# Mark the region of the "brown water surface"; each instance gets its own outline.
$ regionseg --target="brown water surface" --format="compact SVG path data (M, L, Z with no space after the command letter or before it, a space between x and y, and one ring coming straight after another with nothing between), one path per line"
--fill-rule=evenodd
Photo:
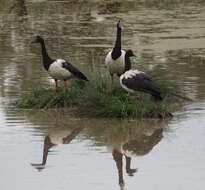
M11 1L0 1L0 123L0 148L1 152L0 161L0 190L28 190L37 190L78 189L101 190L107 189L146 190L204 190L205 186L205 140L205 82L205 3L201 1L159 1L155 0L127 1L120 3L78 3L69 3L69 1L17 0ZM167 73L167 77L181 88L181 93L195 100L187 104L174 113L174 118L169 121L147 120L139 121L135 120L101 119L82 119L72 115L72 111L58 110L32 111L16 109L11 103L33 89L38 87L53 86L53 82L41 65L40 46L29 44L36 33L45 37L47 48L51 57L67 59L86 73L94 73L108 76L104 66L104 59L106 52L112 48L115 38L115 27L117 19L122 19L124 26L122 40L124 49L133 49L138 56L132 67L140 69L151 69L160 65Z

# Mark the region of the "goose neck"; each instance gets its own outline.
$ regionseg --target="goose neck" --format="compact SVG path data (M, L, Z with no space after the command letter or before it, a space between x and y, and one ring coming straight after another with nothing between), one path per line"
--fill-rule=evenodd
M125 54L125 72L131 69L131 64L130 57Z
M49 67L49 65L50 65L52 61L47 52L46 47L44 42L45 41L41 42L42 55L43 61L44 66L47 71Z

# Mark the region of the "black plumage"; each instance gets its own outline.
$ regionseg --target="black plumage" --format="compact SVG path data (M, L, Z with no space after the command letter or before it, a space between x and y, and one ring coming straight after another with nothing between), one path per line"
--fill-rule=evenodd
M125 73L125 74L121 76L121 82L124 87L131 91L139 91L151 94L155 99L156 100L162 100L160 88L153 82L151 78L146 75L142 72L136 72L136 70L130 70L126 72Z
M111 55L112 59L114 60L118 59L121 55L122 54L121 51L121 29L122 31L121 21L118 21L117 26L117 34L114 48L113 49Z
M112 51L108 52L105 59L105 63L108 68L111 78L109 85L109 92L111 92L113 83L113 78L115 73L116 74L120 77L120 75L124 73L126 68L125 69L125 65L126 57L125 56L127 52L125 50L122 49L121 44L121 40L122 24L120 20L117 23L117 33L114 47L113 47ZM132 51L132 56L134 56L133 52ZM128 51L128 52L129 53L132 50Z
M144 92L150 94L154 97L155 100L162 100L160 88L152 81L152 79L143 72L136 70L132 70L131 67L131 62L130 57L134 56L132 50L127 50L125 56L125 68L124 72L120 77L120 83L122 87L123 88L127 91L130 92L134 92L139 91Z
M72 79L70 78L76 77L80 79L88 81L87 77L75 67L70 63L63 59L51 59L47 52L44 40L41 36L36 36L32 43L40 43L41 47L41 51L42 55L43 63L44 68L48 71L49 75L55 80L56 91L58 87L58 80L63 80L65 89L67 89L67 80Z
M68 62L63 62L62 65L62 67L66 69L70 72L75 76L80 79L87 81L88 81L87 77L75 67L70 63Z

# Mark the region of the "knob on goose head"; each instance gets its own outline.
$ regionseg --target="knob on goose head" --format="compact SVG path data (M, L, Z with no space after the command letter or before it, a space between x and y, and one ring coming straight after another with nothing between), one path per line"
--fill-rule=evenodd
M40 36L37 35L37 37L36 35L31 43L40 43L44 42L44 39Z
M122 24L120 19L117 23L117 28L122 29Z

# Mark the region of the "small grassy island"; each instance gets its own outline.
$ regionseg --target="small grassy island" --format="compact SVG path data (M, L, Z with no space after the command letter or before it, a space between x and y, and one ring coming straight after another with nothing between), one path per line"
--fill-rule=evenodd
M154 101L152 97L148 94L143 93L129 94L124 90L116 82L111 93L107 93L107 87L108 81L104 79L92 79L88 82L81 81L77 80L72 80L71 84L67 92L60 88L56 93L54 89L49 89L43 88L34 90L31 94L24 96L22 99L18 100L16 104L18 108L32 109L65 108L73 108L74 112L79 115L83 117L106 117L129 118L167 118L173 115L169 112L172 108L174 103L181 101L182 99L172 94L176 92L176 87L170 84L168 80L161 78L163 75L158 75L154 72L150 72L151 75L161 89L163 97L163 101ZM160 79L156 78L158 77L160 76Z

